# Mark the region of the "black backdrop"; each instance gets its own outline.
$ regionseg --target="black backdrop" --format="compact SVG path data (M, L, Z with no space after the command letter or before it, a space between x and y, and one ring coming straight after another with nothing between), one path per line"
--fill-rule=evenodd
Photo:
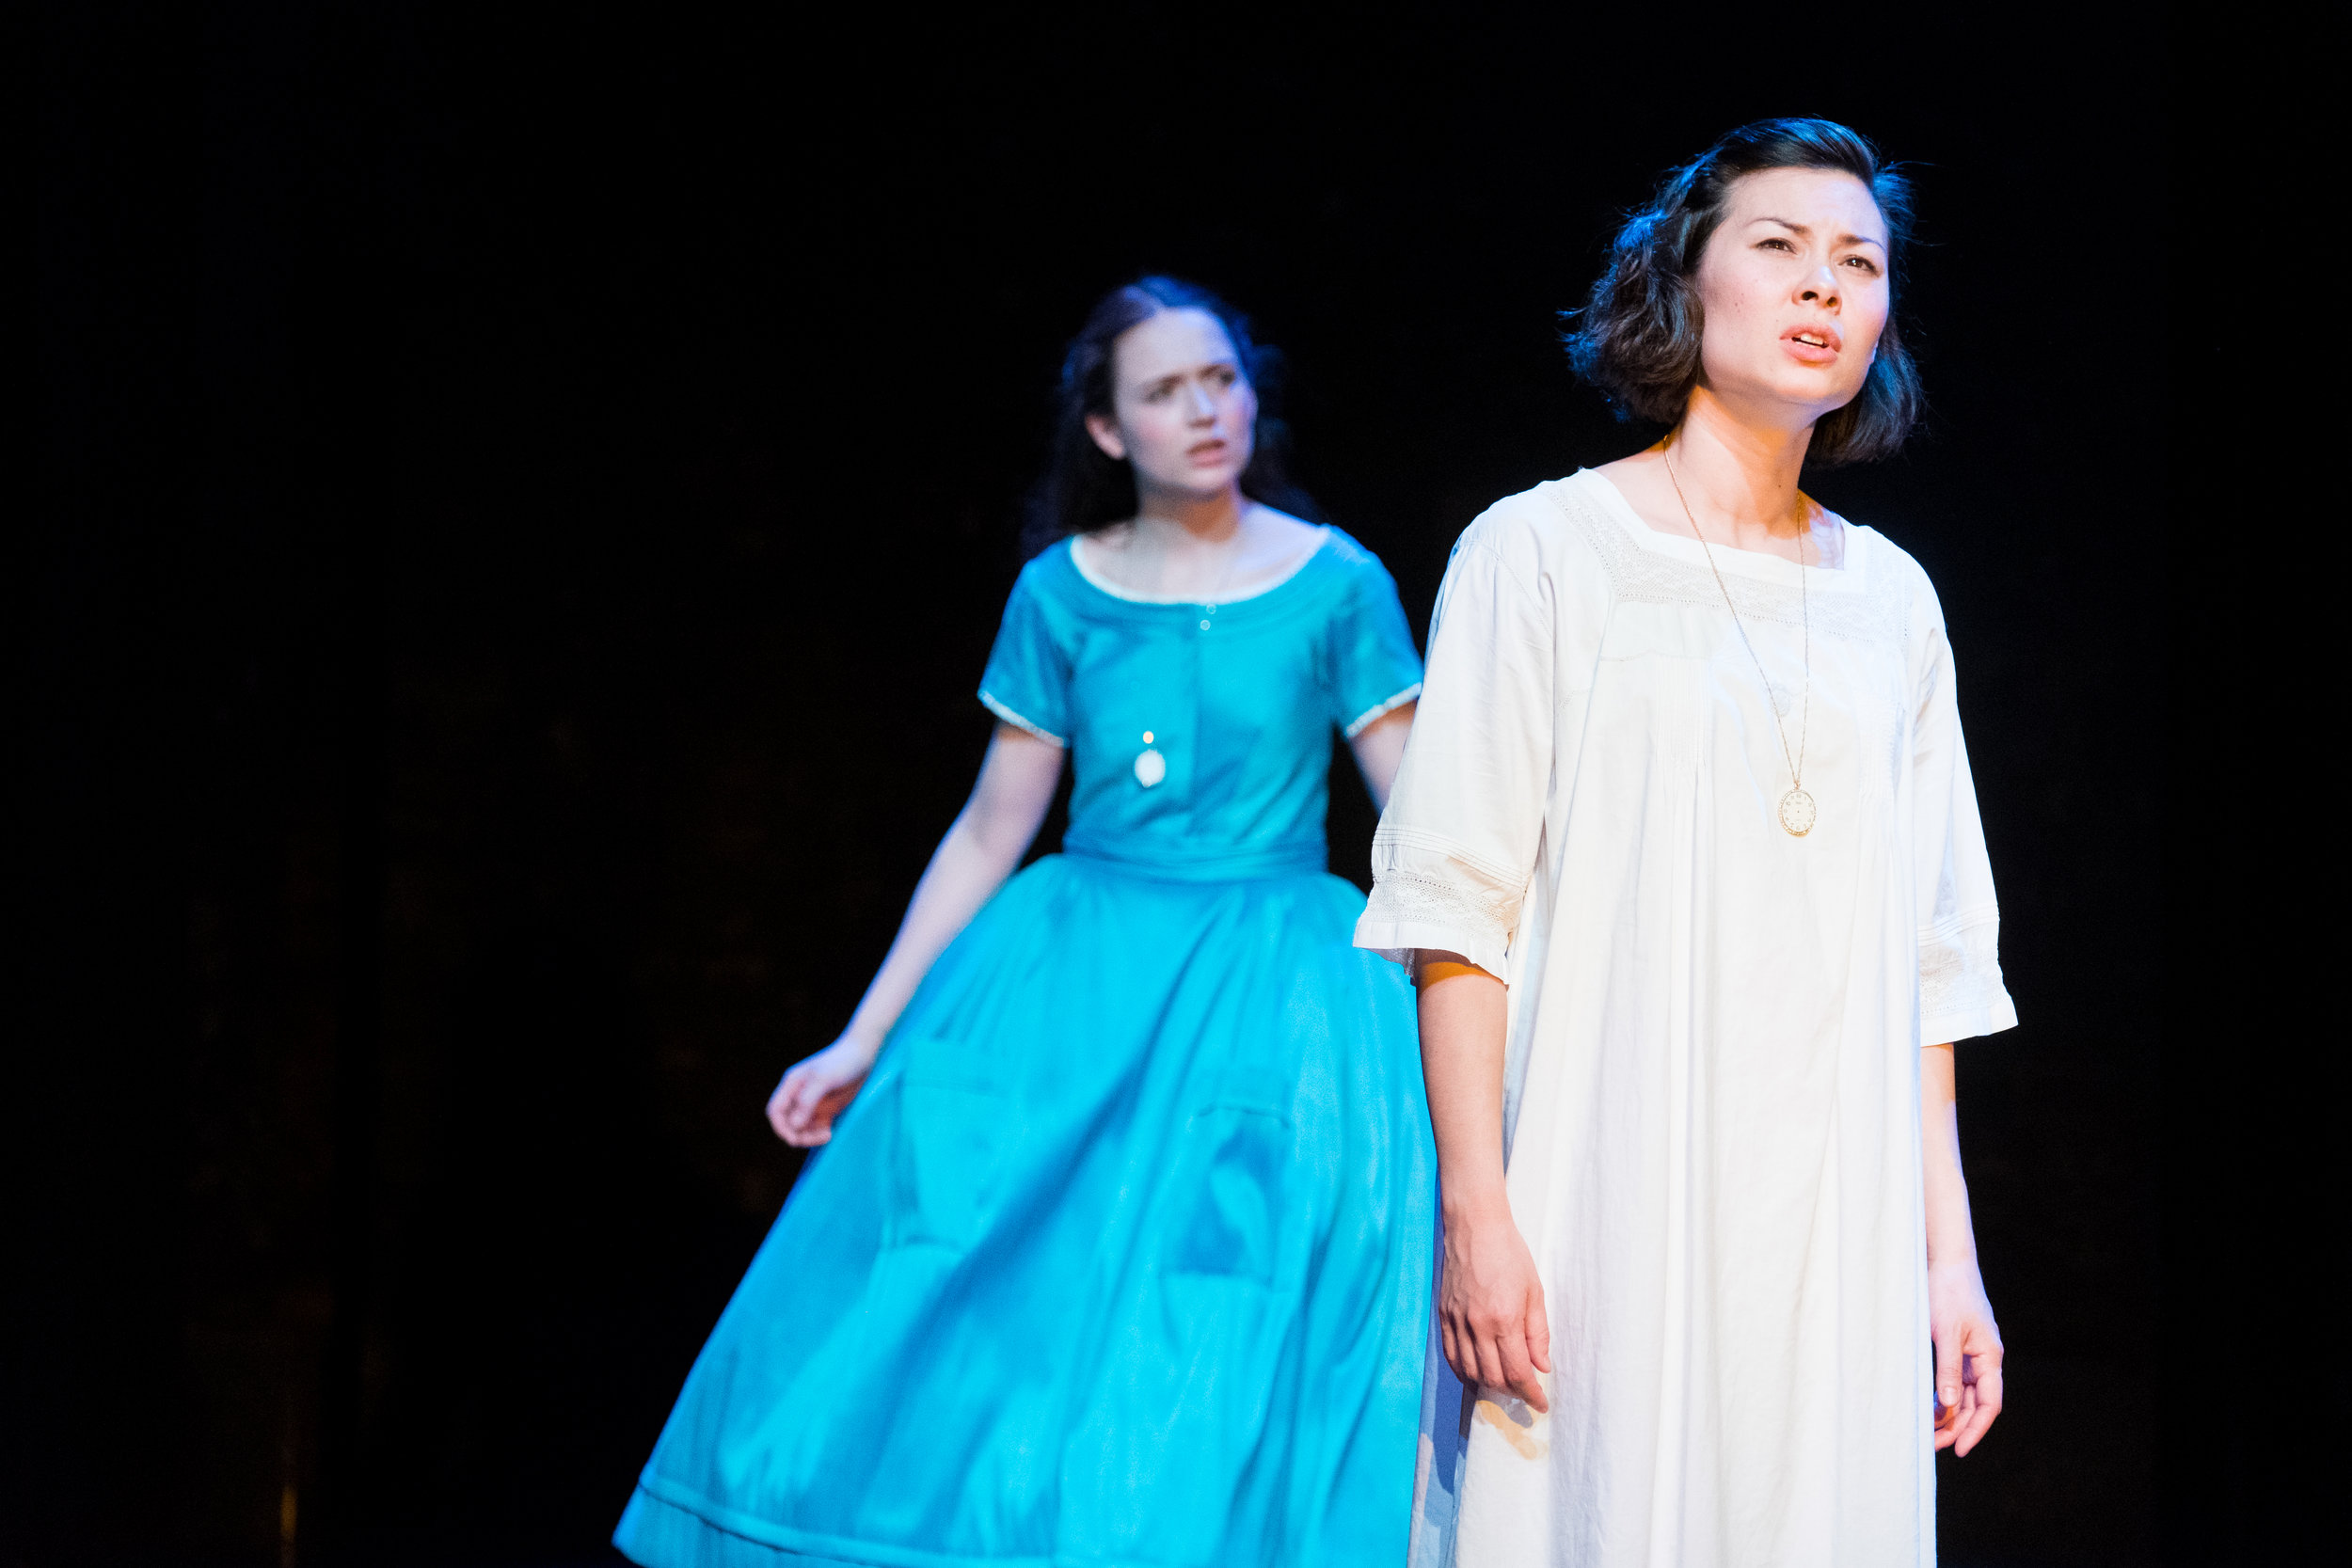
M2085 276L2084 241L2163 202L2156 40L2143 17L2070 24L1974 9L1866 33L1847 15L1603 17L1557 7L1316 16L1106 1L1092 8L677 18L598 6L57 7L44 20L38 234L40 488L15 556L28 930L16 1148L29 1154L10 1433L14 1561L595 1561L672 1393L797 1168L758 1119L767 1087L845 1020L989 735L971 691L1013 570L1016 503L1036 465L1057 348L1100 290L1149 267L1226 290L1290 356L1287 406L1306 483L1393 570L1421 626L1455 532L1489 500L1634 442L1565 371L1554 319L1589 279L1613 215L1723 127L1768 113L1831 114L1916 166L1923 239L1906 299L1934 415L1903 458L1816 487L1925 562L1949 613L2023 1028L1962 1050L1963 1126L1988 1282L2010 1345L2012 1407L1979 1457L1940 1466L1944 1550L1956 1564L2126 1563L2157 1556L2157 852L2161 554L2147 534L2165 503L2161 257ZM1362 879L1372 812L1344 768L1335 788L1334 866Z

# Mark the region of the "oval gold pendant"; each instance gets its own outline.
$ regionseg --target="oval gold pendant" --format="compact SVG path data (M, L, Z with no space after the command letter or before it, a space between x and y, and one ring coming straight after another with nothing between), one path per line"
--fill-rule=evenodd
M1812 796L1799 788L1792 788L1780 800L1778 810L1781 826L1793 836L1805 836L1816 823L1816 805Z
M1134 771L1138 783L1147 789L1157 785L1166 776L1167 767L1164 755L1154 749L1147 748L1134 760Z

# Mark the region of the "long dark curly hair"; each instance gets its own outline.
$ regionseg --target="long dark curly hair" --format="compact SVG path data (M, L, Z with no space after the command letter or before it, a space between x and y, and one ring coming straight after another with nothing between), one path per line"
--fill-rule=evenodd
M1695 159L1667 174L1651 202L1629 215L1615 237L1608 265L1565 340L1575 371L1609 397L1620 416L1671 424L1681 418L1699 375L1703 310L1692 279L1708 240L1724 216L1732 184L1744 175L1785 166L1836 170L1852 175L1868 186L1888 227L1890 311L1864 386L1853 401L1819 420L1807 451L1807 464L1824 467L1882 457L1899 449L1924 411L1924 393L1915 362L1902 341L1897 304L1912 218L1912 193L1907 180L1860 134L1826 119L1784 119L1757 121L1728 133Z
M1066 352L1059 379L1055 423L1047 467L1029 498L1022 536L1023 555L1029 558L1068 535L1093 531L1135 515L1138 502L1131 463L1107 457L1089 434L1085 422L1089 415L1110 416L1114 406L1116 341L1128 329L1165 310L1196 309L1216 318L1234 346L1243 374L1259 397L1251 459L1238 481L1245 496L1311 521L1326 521L1319 507L1287 472L1288 430L1271 411L1279 390L1280 357L1277 349L1253 341L1247 319L1211 291L1190 283L1154 274L1116 288L1096 304Z

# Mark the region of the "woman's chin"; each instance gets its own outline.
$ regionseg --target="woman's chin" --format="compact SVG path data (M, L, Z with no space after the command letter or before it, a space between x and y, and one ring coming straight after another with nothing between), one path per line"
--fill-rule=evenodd
M1782 365L1773 368L1773 373L1738 379L1715 378L1708 388L1714 399L1741 422L1801 430L1852 401L1861 393L1860 380L1834 366L1818 369Z
M1782 400L1811 409L1814 419L1844 405L1859 395L1867 372L1867 363L1859 374L1850 363L1802 364L1786 362L1773 379L1776 391Z
M1206 467L1186 465L1175 471L1147 476L1155 488L1197 501L1209 501L1231 493L1240 477L1241 467L1228 463Z

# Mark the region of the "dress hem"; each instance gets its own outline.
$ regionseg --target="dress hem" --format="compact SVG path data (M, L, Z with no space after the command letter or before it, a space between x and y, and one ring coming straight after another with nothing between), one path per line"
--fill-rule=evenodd
M1052 733L1023 716L985 689L981 689L977 694L979 701L1000 721L1061 749L1068 750L1068 740Z
M687 1488L650 1475L643 1477L614 1538L616 1548L648 1568L1067 1568L1070 1560L1051 1555L980 1556L946 1553L827 1536L790 1528L711 1503ZM1100 1568L1146 1568L1104 1560ZM671 1555L660 1548L678 1545L691 1555ZM655 1554L642 1557L632 1547Z
M1401 691L1368 709L1343 726L1343 738L1352 741L1375 722L1406 704L1417 701L1423 689L1423 682L1417 680Z
M1508 948L1487 939L1480 940L1465 931L1433 924L1366 920L1357 926L1352 943L1409 969L1413 964L1412 955L1419 951L1458 952L1470 962L1500 979L1506 976Z
M2018 1027L2018 1017L2013 1004L2005 994L1991 1006L1942 1014L1921 1019L1921 1048L1952 1043L1963 1039L1985 1037Z

